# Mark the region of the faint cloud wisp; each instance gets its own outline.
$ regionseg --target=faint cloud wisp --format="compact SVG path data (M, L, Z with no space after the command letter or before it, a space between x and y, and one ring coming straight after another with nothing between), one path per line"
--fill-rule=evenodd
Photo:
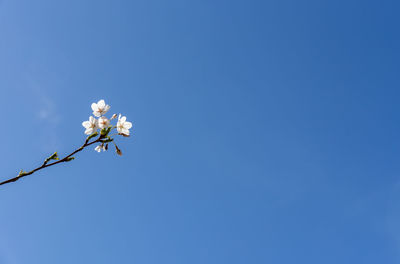
M61 144L57 138L57 128L61 120L61 116L59 114L57 110L57 105L55 101L45 89L35 82L31 82L31 90L34 98L37 103L36 111L34 115L39 121L43 127L43 137L41 137L41 141L44 141L44 144L40 144L43 148L44 151L52 151L56 148Z

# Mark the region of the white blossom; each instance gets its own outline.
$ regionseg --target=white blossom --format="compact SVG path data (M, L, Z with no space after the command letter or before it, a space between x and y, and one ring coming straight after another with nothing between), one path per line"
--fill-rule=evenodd
M100 153L102 151L106 151L106 149L104 145L102 144L100 145L99 145L95 147L95 151L99 152Z
M82 126L86 129L84 133L88 135L92 134L92 133L96 132L96 131L98 127L98 123L97 119L91 116L90 116L88 121L86 121L82 122Z
M129 136L130 133L129 130L132 126L132 123L126 121L126 117L124 116L121 117L121 113L118 118L117 127L117 129L118 133L123 134Z
M97 117L99 117L106 114L107 112L110 108L110 106L106 104L104 100L100 100L96 103L92 103L91 107L93 111L93 115Z
M105 117L103 116L101 117L100 117L98 121L98 125L100 129L106 128L110 125L110 121Z

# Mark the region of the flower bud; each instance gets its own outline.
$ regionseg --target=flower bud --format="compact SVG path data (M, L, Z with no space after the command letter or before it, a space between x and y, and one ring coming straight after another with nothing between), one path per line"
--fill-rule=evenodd
M53 153L50 157L46 158L44 164L46 164L51 160L59 160L59 158L57 152Z
M53 153L49 158L51 160L58 160L59 159L58 154L57 152Z
M121 156L122 156L122 151L116 146L118 145L115 145L116 151L117 154Z
M27 174L25 171L21 170L18 175L18 177L21 177Z

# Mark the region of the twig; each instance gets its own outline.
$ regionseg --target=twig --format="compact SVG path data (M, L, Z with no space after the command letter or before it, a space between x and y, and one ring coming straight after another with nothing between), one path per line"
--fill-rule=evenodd
M90 137L88 137L82 146L70 154L63 158L52 163L48 163L51 159L49 158L44 161L42 165L28 172L23 172L21 171L19 175L13 178L0 182L0 186L1 185L9 183L14 182L22 178L32 174L35 172L47 167L49 167L60 163L63 162L72 161L71 157L75 154L81 151L85 148L93 144L98 142L102 142L104 138L101 134L97 139L89 143Z

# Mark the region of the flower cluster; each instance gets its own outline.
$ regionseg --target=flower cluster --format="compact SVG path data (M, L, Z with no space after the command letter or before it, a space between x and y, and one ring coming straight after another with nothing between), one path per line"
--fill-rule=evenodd
M85 129L85 134L89 135L88 139L95 137L100 134L100 140L101 144L95 147L95 151L99 152L108 150L108 143L113 142L115 146L117 154L121 155L122 153L116 145L112 136L117 135L121 135L125 137L130 137L130 131L128 130L132 128L132 123L127 121L126 122L126 117L119 114L118 116L117 125L112 125L110 121L117 118L117 115L115 114L109 119L104 115L110 110L110 106L106 104L104 100L101 100L96 103L92 103L91 108L92 108L94 117L90 116L88 121L83 121L82 125ZM111 131L116 128L118 134L110 134Z

